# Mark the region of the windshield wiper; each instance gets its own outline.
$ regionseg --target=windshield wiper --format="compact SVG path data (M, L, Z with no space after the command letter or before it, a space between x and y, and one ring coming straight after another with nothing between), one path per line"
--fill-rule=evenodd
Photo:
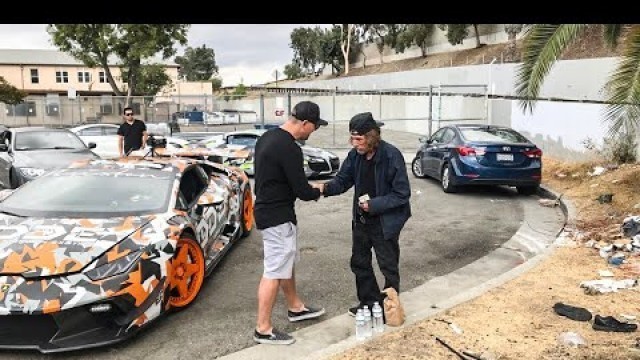
M78 149L74 147L59 146L55 146L53 147L39 148L39 150L49 150L54 149L52 150L69 149Z

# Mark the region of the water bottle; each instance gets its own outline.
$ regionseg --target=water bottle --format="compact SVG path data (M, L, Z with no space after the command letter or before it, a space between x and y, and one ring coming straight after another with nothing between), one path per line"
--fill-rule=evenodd
M384 332L384 327L383 310L381 306L380 306L378 302L375 302L372 311L373 309L373 331L376 333L380 333Z
M362 308L358 308L356 316L355 318L356 330L356 340L364 340L365 338L365 322L363 310Z
M365 325L364 324L365 332L364 330L365 337L371 337L373 334L373 330L372 325L373 325L371 312L369 309L368 305L364 305L363 310L364 315Z

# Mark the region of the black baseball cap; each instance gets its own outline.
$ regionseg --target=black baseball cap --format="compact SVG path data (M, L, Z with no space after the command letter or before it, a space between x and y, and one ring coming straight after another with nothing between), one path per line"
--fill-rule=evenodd
M302 121L307 120L315 124L317 128L319 126L324 126L328 125L328 122L320 118L320 111L319 107L316 103L309 101L303 101L296 104L292 110L291 115L297 119Z
M356 135L363 135L374 129L378 129L385 124L379 121L374 120L371 112L365 112L357 114L351 118L349 125L349 130L351 134Z

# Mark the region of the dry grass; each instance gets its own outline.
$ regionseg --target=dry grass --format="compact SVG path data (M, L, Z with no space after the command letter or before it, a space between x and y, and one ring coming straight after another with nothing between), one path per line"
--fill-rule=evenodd
M598 271L607 269L613 272L616 279L628 278L630 274L622 269L608 265L595 249L581 246L559 248L546 260L525 274L494 289L475 299L448 310L443 313L394 332L390 332L336 356L331 360L374 359L457 359L459 358L433 339L437 336L459 351L467 350L476 353L488 352L498 359L600 359L605 360L640 359L640 353L635 345L639 336L635 333L608 333L592 330L591 323L573 321L555 314L552 308L554 303L561 302L587 308L594 314L615 316L620 319L620 314L630 314L640 317L639 289L635 288L599 295L588 295L578 286L581 281L598 279ZM586 232L580 243L590 239L598 239L604 243L620 239L620 223L626 214L640 214L640 209L634 208L640 201L640 165L626 165L611 169L598 176L588 176L595 166L607 166L597 162L570 164L545 158L544 183L572 201L578 213L577 228ZM567 331L577 332L588 342L588 346L577 348L559 345L558 336ZM458 336L445 324L434 318L444 318L457 324L465 332ZM614 193L612 204L601 204L594 199L603 192ZM639 258L635 257L630 261L637 263Z

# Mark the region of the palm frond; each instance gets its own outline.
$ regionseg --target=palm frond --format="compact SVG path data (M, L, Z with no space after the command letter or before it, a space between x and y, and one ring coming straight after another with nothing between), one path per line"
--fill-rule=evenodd
M567 47L576 40L583 31L587 28L588 24L536 24L526 29L522 52L523 56L523 62L517 70L516 93L519 97L524 98L519 102L524 111L532 111L534 103L540 92L544 79L548 74L551 68Z
M605 87L608 104L605 109L605 119L609 124L609 135L631 134L635 133L640 119L640 26L632 27L624 44L624 48L623 53L616 69L607 82Z
M604 24L604 40L611 48L615 48L617 46L619 37L620 37L622 28L622 24Z

